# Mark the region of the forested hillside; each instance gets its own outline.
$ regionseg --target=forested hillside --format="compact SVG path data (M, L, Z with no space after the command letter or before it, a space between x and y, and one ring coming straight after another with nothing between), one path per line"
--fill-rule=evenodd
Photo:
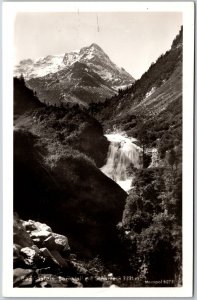
M68 235L70 243L79 254L85 257L93 257L97 254L103 255L106 251L111 257L110 250L116 243L116 224L120 220L126 194L117 184L103 174L98 168L104 164L108 148L108 141L103 135L103 131L100 123L76 106L71 108L58 108L43 106L24 84L24 79L15 79L15 108L20 100L20 111L16 108L14 139L14 210L24 219L31 218L45 222L60 233ZM27 103L38 103L33 106L27 105L25 110L26 95L28 99ZM23 92L23 98L20 97ZM23 106L21 103L24 99Z
M155 63L152 63L149 69L131 87L124 90L120 90L118 95L107 100L102 104L92 104L89 111L100 120L104 126L105 130L117 130L126 132L130 136L137 137L141 142L154 147L158 142L159 150L164 156L165 151L171 149L176 146L181 147L182 105L182 41L183 27L174 40L170 50L160 56Z

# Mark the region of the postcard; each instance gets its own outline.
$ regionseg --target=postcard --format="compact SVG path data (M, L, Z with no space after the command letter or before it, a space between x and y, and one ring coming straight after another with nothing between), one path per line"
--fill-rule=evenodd
M3 197L3 222L4 226L3 247L3 294L8 297L183 297L192 297L193 275L193 143L194 35L194 2L8 2L3 5Z

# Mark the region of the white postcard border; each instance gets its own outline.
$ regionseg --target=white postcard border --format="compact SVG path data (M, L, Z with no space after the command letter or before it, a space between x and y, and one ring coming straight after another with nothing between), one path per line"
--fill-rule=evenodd
M10 297L192 297L193 270L193 109L194 67L194 2L47 2L5 2L3 5L3 296ZM183 119L183 286L170 288L118 288L114 289L104 288L61 288L45 289L13 288L13 255L12 251L13 237L13 133L13 88L12 84L13 80L13 48L14 42L13 37L14 19L17 12L60 12L62 11L67 12L72 11L89 12L93 11L124 12L135 11L152 12L171 11L182 12L183 16Z

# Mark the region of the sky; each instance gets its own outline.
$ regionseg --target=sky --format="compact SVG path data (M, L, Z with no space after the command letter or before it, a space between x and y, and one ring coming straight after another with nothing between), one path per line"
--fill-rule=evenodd
M61 12L59 13L18 13L15 20L15 36L14 40L15 44L15 62L16 64L21 60L29 58L33 59L49 55L60 54L70 52L95 43L99 45L114 63L128 71L137 80L160 55L169 49L173 40L178 33L182 24L182 14L177 12L115 12L83 13Z

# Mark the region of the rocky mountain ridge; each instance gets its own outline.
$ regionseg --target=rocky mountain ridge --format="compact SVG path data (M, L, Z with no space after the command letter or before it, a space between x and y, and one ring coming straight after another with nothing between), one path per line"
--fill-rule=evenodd
M15 68L14 74L17 78L22 74L30 87L37 93L41 101L55 105L60 105L68 102L82 105L86 105L91 102L96 102L103 101L107 98L112 96L117 93L117 90L132 85L134 81L134 78L122 68L117 67L110 59L106 53L96 44L92 43L89 47L82 47L79 51L75 51L61 55L51 55L35 60L27 59L22 61Z

